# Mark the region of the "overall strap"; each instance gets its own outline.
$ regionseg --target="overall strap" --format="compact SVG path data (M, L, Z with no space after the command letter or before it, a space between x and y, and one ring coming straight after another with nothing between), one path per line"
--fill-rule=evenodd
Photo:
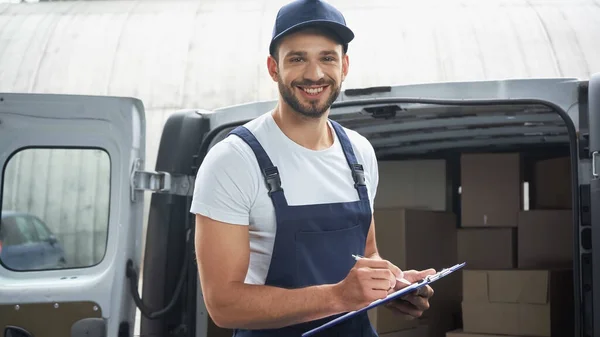
M239 137L250 146L256 157L261 171L265 180L269 195L271 198L275 206L286 206L287 202L284 195L280 177L277 167L273 165L271 160L257 139L248 129L243 126L238 126L228 134L232 134Z
M367 190L365 179L363 166L358 163L351 143L346 133L340 124L330 119L330 121L340 141L344 154L352 172L352 175L355 183L355 187L358 192L360 200L369 200Z

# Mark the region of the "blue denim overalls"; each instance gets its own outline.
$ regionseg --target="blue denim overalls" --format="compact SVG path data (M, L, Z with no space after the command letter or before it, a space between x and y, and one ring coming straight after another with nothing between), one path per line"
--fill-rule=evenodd
M266 182L275 209L277 225L272 257L265 284L289 289L316 285L337 283L345 278L355 263L352 254L364 254L365 246L372 215L362 165L358 164L349 138L338 123L331 121L342 147L355 182L355 186L360 201L310 205L288 206L278 171L258 141L250 131L241 125L229 133L239 136L250 146L255 155ZM314 336L377 337L365 313L321 332ZM278 329L256 330L234 329L234 337L295 337L338 316L331 317Z

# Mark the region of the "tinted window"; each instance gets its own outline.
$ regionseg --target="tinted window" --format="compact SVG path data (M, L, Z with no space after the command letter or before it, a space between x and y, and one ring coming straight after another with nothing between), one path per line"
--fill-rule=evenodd
M0 256L0 261L4 267L15 270L30 270L89 267L97 264L104 258L108 231L110 177L110 159L106 151L95 149L74 149L28 148L17 152L7 161L2 174L2 212L3 218L16 214L24 215L13 222L23 238L10 240L19 243L37 241L53 243L46 246L44 261L33 267L21 267L10 263Z

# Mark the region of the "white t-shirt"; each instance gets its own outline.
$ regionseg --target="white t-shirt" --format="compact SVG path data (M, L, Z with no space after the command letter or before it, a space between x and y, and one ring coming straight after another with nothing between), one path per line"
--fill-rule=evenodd
M252 284L264 284L270 264L274 241L276 226L275 211L253 150L237 135L231 135L216 144L210 149L198 171L192 203L190 211L226 223L249 226L250 254L249 268L245 282ZM269 112L249 122L245 126L255 136L279 171L284 192L288 205L300 205L357 201L359 197L339 140L333 128L328 124L334 136L334 144L327 149L316 151L305 148L288 138L280 129ZM367 187L372 210L378 182L378 168L374 149L366 138L354 131L344 128L352 144L358 163L363 165Z

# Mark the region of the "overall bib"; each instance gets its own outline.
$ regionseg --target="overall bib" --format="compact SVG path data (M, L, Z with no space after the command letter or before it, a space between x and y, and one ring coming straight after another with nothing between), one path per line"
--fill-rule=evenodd
M358 201L310 205L288 206L278 170L253 134L243 126L238 127L230 133L238 136L250 146L255 155L266 182L276 213L276 232L271 261L265 284L289 289L336 283L344 279L355 264L352 254L364 255L366 240L371 221L371 210L362 165L358 164L350 141L342 127L332 120L331 122L340 142L347 162L350 167L359 199ZM314 336L373 337L377 336L371 325L366 312L321 332ZM312 329L338 316L331 317L278 329L252 330L235 329L234 337L300 337L302 333Z

